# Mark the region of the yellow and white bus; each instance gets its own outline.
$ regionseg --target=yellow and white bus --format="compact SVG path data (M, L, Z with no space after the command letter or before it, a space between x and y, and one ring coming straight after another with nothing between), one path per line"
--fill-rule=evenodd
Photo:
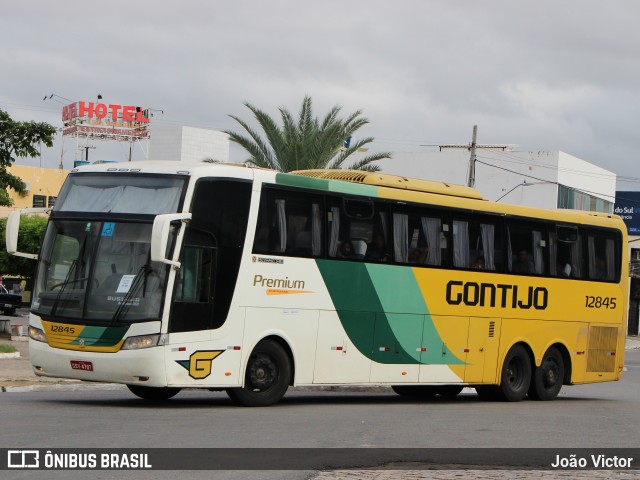
M126 384L133 393L145 399L168 399L182 388L224 389L235 402L253 407L279 402L290 385L388 385L398 394L418 398L456 395L465 387L475 387L480 396L510 401L555 399L563 385L619 380L622 374L628 283L625 225L617 216L592 212L554 211L505 205L484 200L478 192L467 187L360 171L302 171L287 174L235 165L138 162L87 166L71 171L53 208L39 256L29 323L30 356L36 375ZM18 210L7 221L7 251L16 254L20 214Z

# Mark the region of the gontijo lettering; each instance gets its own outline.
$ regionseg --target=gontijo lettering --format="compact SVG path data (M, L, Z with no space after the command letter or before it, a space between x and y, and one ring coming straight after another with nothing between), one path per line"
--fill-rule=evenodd
M305 281L299 280L293 280L286 277L282 279L264 277L261 275L254 275L253 286L258 286L271 288L292 289L305 289Z
M549 295L547 288L529 286L524 293L520 293L518 285L466 282L452 280L447 283L446 292L446 300L449 305L458 305L462 303L468 306L483 306L518 309L528 309L533 308L539 310L543 310L547 308Z

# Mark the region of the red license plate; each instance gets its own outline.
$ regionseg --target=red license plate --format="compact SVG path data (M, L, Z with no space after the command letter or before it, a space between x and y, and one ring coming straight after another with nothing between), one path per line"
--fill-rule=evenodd
M93 371L93 366L92 362L84 361L70 360L71 368L76 370Z

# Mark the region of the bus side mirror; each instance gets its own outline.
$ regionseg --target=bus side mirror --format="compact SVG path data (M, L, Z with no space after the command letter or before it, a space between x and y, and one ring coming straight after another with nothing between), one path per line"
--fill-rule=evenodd
M7 219L6 228L6 251L11 255L33 259L38 259L38 254L23 253L17 251L18 237L19 233L20 219L22 214L43 213L48 213L52 210L49 208L27 208L19 210L11 212Z
M169 238L171 223L175 221L186 221L191 219L191 213L180 213L176 214L167 214L157 215L154 220L152 230L150 254L151 261L164 263L180 268L180 262L166 258L167 243Z

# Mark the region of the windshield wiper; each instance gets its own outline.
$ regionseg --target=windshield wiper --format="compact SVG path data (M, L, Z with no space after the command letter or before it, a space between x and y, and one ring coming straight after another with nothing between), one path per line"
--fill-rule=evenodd
M51 310L51 314L53 317L56 313L59 302L65 289L67 285L71 283L75 283L77 280L70 282L71 275L75 270L77 263L77 259L74 259L64 280L61 284L57 284L51 287L51 291L56 287L60 286L60 290L57 295Z
M131 306L131 301L133 297L137 292L141 285L144 285L143 292L143 297L146 289L147 277L153 271L147 262L143 265L135 276L132 284L115 311L110 323L113 324L117 322L123 314L127 314Z

